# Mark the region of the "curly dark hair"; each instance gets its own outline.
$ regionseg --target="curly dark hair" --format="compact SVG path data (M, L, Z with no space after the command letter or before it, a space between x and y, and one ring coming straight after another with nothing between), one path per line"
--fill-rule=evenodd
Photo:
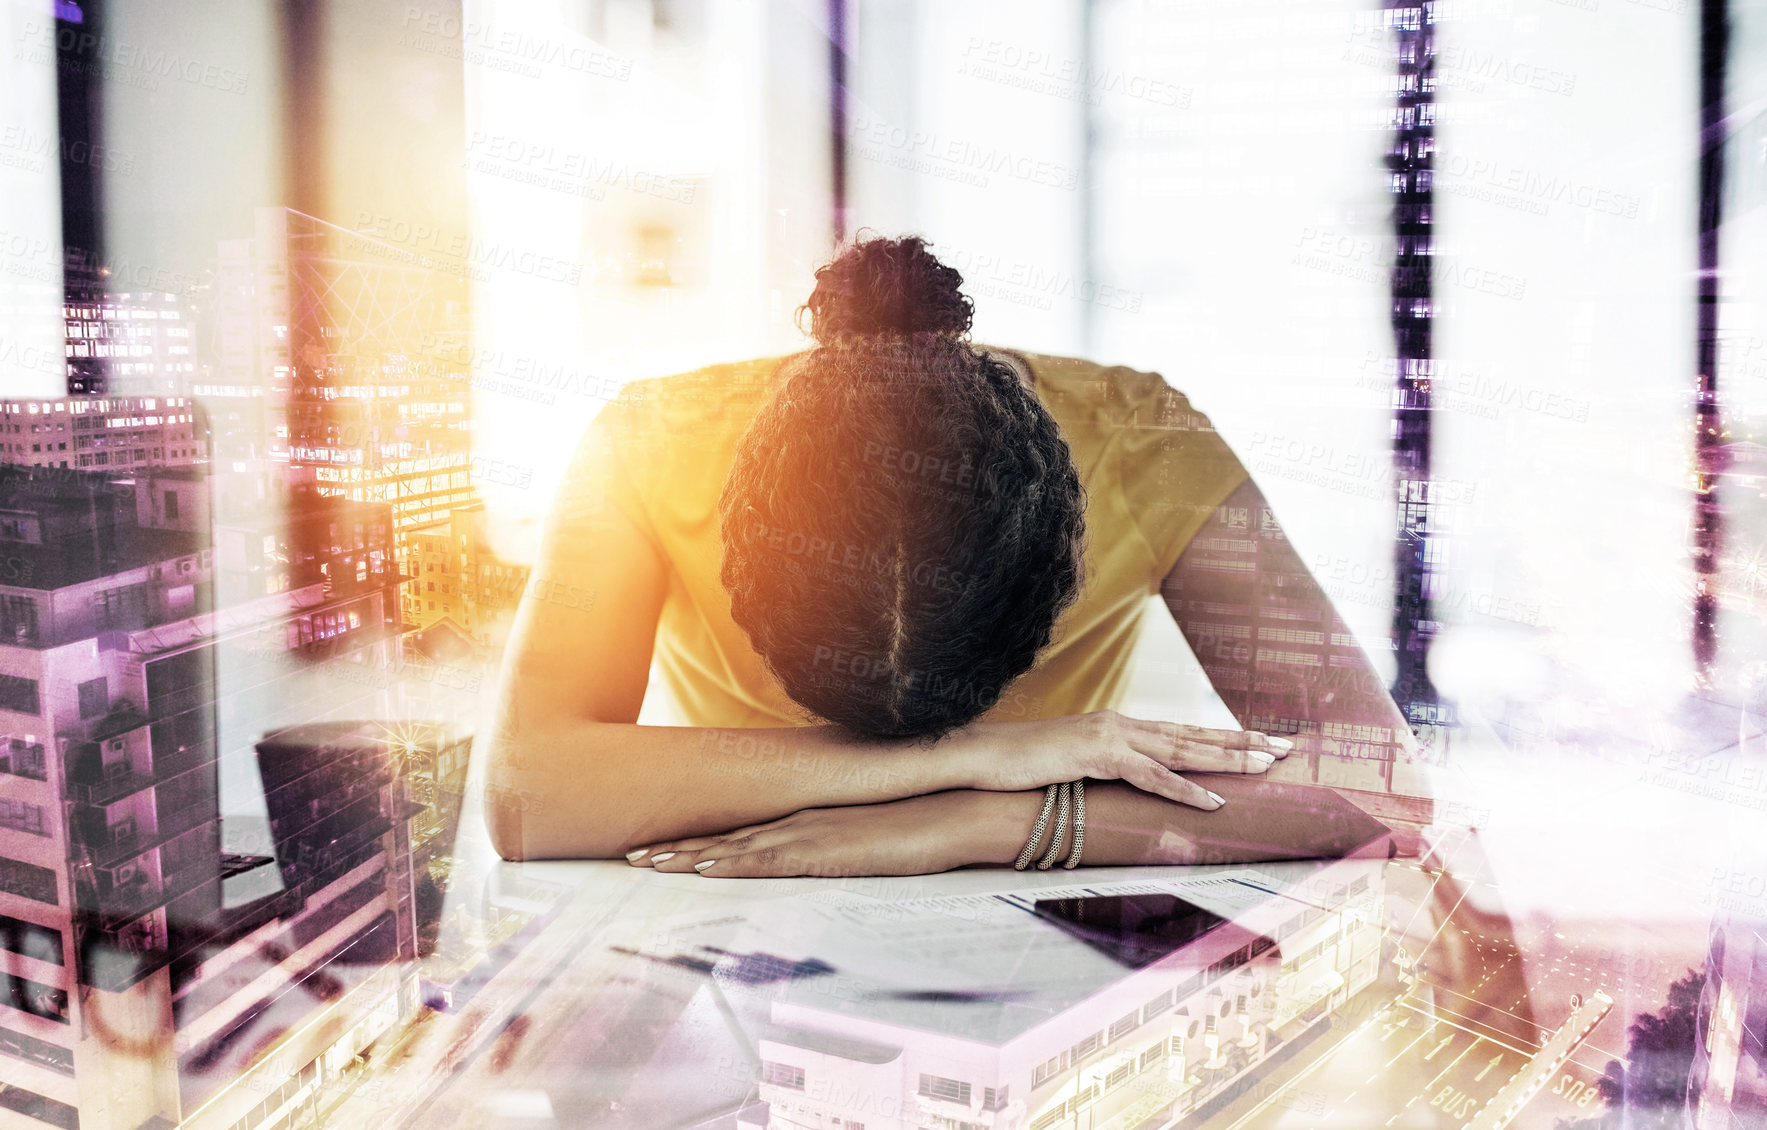
M937 737L985 713L1051 640L1059 616L1077 597L1082 569L1085 497L1067 445L1054 419L1006 362L964 341L972 313L957 271L935 260L920 238L863 241L820 270L807 307L819 348L784 361L778 388L744 435L720 501L724 555L721 574L736 622L793 699L813 714L867 737Z

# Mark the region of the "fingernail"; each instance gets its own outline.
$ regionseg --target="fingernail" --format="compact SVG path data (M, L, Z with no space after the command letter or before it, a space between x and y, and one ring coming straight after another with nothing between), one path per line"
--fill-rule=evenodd
M718 861L714 860L704 860L693 865L695 870L702 873L714 865Z
M674 857L678 853L672 852L666 852L655 855L653 858L653 863L660 863L665 861Z
M1266 767L1274 763L1275 758L1273 754L1257 751L1250 751L1250 757L1255 760L1258 764Z
M648 848L640 848L629 852L625 856L629 862L635 862L645 856L649 850Z
M1225 802L1223 797L1210 791L1208 794L1217 806L1223 805Z
M1266 741L1270 746L1283 751L1290 751L1294 748L1294 744L1292 740L1279 737L1267 737Z

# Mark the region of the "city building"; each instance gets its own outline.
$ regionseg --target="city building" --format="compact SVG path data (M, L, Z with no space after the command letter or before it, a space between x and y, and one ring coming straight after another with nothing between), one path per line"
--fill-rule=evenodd
M174 467L132 475L0 465L0 969L1 1126L134 1127L149 1123L251 1128L298 1100L346 1058L416 1005L410 818L401 764L382 748L329 758L277 733L276 717L386 717L391 692L369 680L347 695L315 674L334 665L389 666L398 633L390 518L385 507L302 493L289 503L299 529L214 545L208 468ZM272 832L268 841L244 851L224 834L220 782L245 757L262 781ZM284 1030L293 1034L266 1068L265 1041ZM275 568L228 556L251 543Z
M66 390L69 395L126 397L163 396L179 392L195 372L192 322L176 295L164 291L135 290L114 293L111 272L73 251L64 266L67 375Z
M0 401L0 461L12 465L100 470L110 474L133 472L138 469L189 466L209 459L207 438L189 399L169 396L132 398L99 397L46 401Z
M528 582L529 568L504 561L492 550L483 503L475 503L453 509L447 520L414 528L407 535L403 570L411 579L403 593L405 620L424 633L443 622L451 624L481 656L497 653Z
M873 1130L1023 1127L1027 1130L1157 1130L1238 1097L1283 1051L1379 979L1384 921L1382 868L1375 860L1320 871L1301 898L1281 897L1252 913L1227 921L1164 893L1063 898L1028 892L1038 914L1064 926L1010 957L1014 985L1036 985L1037 1008L1018 1005L1022 993L973 994L940 1008L936 994L887 992L837 972L792 980L771 1003L772 1026L757 1041L763 1069L758 1095L768 1106L767 1127L862 1127ZM947 899L941 905L974 936L987 930ZM1100 958L1075 949L1076 936Z
M410 252L289 209L260 208L252 239L225 240L219 247L214 286L204 313L204 366L190 386L212 416L218 458L261 462L283 474L292 486L311 482L324 494L391 506L396 542L403 546L411 529L446 519L453 508L473 502L469 387L464 360L464 301L450 286L458 280L429 268Z

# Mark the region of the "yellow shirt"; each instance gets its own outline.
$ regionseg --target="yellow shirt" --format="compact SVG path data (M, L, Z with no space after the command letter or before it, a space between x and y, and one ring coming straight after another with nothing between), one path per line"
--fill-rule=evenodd
M1203 415L1157 374L1020 352L1033 374L1035 390L1066 438L1087 495L1085 574L1082 590L1034 667L1009 687L988 717L1006 719L1060 716L1114 706L1122 699L1148 599L1213 510L1247 478L1246 470ZM656 639L655 662L689 726L751 727L804 724L815 720L787 696L733 620L719 575L722 550L718 502L740 438L768 396L779 357L709 367L682 375L635 382L601 412L585 436L554 512L555 524L584 520L604 503L616 506L636 524L671 567Z

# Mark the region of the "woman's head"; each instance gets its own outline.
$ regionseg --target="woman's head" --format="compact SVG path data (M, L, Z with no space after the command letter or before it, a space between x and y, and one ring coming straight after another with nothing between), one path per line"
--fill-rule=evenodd
M816 715L867 736L938 736L985 713L1050 640L1058 617L1076 596L1080 580L1084 498L1067 446L1053 418L1007 364L965 342L972 312L958 272L935 259L920 239L862 241L816 273L817 285L805 307L820 347L787 361L775 394L743 438L721 500L724 582L736 621L794 700Z

